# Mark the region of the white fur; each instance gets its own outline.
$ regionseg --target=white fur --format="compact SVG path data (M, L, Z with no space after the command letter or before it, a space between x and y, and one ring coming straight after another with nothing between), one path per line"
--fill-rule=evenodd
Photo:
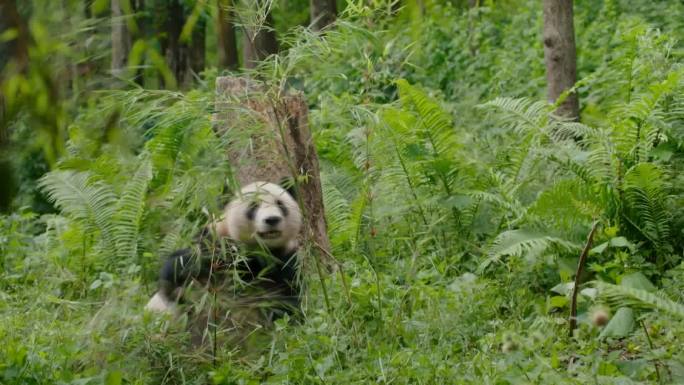
M162 292L158 292L150 299L145 307L146 310L156 312L168 312L172 313L175 312L175 308L176 306L174 302L166 298L160 293Z
M227 228L227 235L231 238L247 244L261 243L270 248L293 248L297 245L296 241L302 225L302 216L298 205L294 198L283 188L277 184L266 182L256 182L243 187L237 197L228 204L224 212L224 219L217 227ZM254 201L259 202L253 220L249 220L246 215L250 205ZM259 234L271 230L275 230L280 232L279 236L272 238L261 238ZM266 218L275 216L281 218L280 222L275 226L270 226L265 222ZM277 200L281 201L288 211L288 215L284 217L277 204Z

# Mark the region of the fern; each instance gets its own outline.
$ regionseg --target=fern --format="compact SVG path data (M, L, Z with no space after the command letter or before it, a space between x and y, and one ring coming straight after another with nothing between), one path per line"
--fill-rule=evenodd
M117 249L119 258L124 261L129 261L137 256L138 243L140 227L145 209L145 199L149 183L152 177L152 169L151 162L147 159L143 158L142 162L139 166L136 172L126 185L116 208L116 212L114 216L115 233Z
M115 234L115 228L113 219L116 202L116 196L108 185L101 181L93 180L88 172L62 171L52 171L39 180L39 187L47 193L49 199L68 216L84 225L86 231L92 234L99 234L106 252L111 255L117 255L117 249L113 234Z
M578 251L582 246L578 244L561 238L551 236L528 230L521 229L517 230L511 230L503 232L496 237L488 251L488 257L479 266L480 271L485 270L491 263L499 261L504 256L514 256L518 257L526 255L533 258L539 255L552 246L555 246L567 251Z
M399 93L402 101L414 107L420 118L420 122L425 134L429 139L437 154L442 154L451 150L461 147L456 138L451 117L438 103L416 87L411 85L406 81L401 79L396 82L399 89Z
M417 113L419 126L415 128L425 142L425 147L432 155L429 169L434 172L441 181L448 195L453 191L453 178L452 171L456 168L453 155L462 147L462 143L458 140L451 117L438 103L416 87L410 85L407 81L401 79L396 82L399 89L399 93L403 103L415 109Z
M531 131L536 132L541 131L547 126L549 107L547 103L536 101L532 101L526 98L520 98L498 97L493 100L483 104L477 107L485 109L491 109L500 110L504 116L499 116L502 120L502 122L519 134L526 134Z
M621 154L629 158L635 163L647 160L650 151L657 143L667 140L665 133L668 127L665 111L663 109L663 100L676 91L680 76L677 71L671 73L665 80L652 85L645 91L635 96L631 102L617 107L610 114L614 122L615 131L613 136Z
M684 319L684 305L678 303L659 295L644 290L623 286L610 284L600 281L593 281L593 286L597 288L600 296L616 307L629 307L647 310L655 310L664 312L679 318Z
M333 247L340 251L345 246L345 242L353 238L353 233L351 221L351 209L349 199L344 191L349 191L351 184L351 180L346 178L344 174L333 169L329 172L321 173L321 182L324 193L323 196L328 229Z
M667 244L670 233L671 214L669 209L667 192L668 186L667 179L663 171L654 164L642 163L632 168L625 174L624 189L624 194L627 208L626 213L628 220L648 239L652 242L657 249L661 249Z
M527 214L540 222L547 223L551 220L555 224L565 233L573 230L582 224L587 223L601 214L601 202L591 191L590 187L586 185L582 179L576 178L560 180L541 193L536 200L530 207ZM593 207L589 213L584 210L587 207Z

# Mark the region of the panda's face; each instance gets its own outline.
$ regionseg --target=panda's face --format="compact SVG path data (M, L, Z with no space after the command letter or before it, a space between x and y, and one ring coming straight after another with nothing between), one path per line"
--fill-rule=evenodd
M297 241L302 221L300 209L296 201L285 189L278 185L266 182L256 182L242 188L239 194L226 208L224 221L226 221L229 237L248 244L261 243L269 248L292 248Z

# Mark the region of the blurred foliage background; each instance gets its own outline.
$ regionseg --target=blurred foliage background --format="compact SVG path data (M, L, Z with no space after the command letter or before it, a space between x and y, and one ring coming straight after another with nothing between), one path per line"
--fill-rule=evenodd
M337 19L322 31L314 31L308 0L225 1L155 0L4 0L0 2L0 342L0 382L8 384L285 384L602 383L684 383L684 356L679 344L684 334L683 195L684 135L683 2L677 1L578 0L574 2L580 122L553 119L547 102L540 1L530 0L358 0L336 1ZM215 352L191 348L183 322L141 312L153 290L161 258L185 244L225 202L223 187L231 172L223 151L233 134L217 135L211 128L215 77L224 74L254 76L277 88L303 91L309 104L311 125L321 163L325 205L334 254L345 269L321 278L307 272L303 320L279 320L273 329L257 332L250 347L222 346ZM594 222L599 222L589 251L578 302L578 330L569 338L567 322L577 262ZM323 283L334 301L327 307L323 298Z

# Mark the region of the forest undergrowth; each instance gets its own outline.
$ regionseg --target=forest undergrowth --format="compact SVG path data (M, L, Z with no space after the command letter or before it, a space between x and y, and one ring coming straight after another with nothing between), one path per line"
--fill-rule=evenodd
M13 214L0 217L0 379L3 384L520 384L684 383L684 266L682 262L684 239L684 88L682 2L575 1L580 123L555 118L546 99L539 1L484 1L481 7L466 9L430 1L426 10L414 5L392 15L389 7L373 7L352 1L334 27L321 35L300 28L288 35L288 51L263 63L257 72L272 88L301 90L309 103L311 126L321 164L325 208L334 255L343 268L320 279L312 268L302 270L305 291L302 319L279 319L273 328L254 333L246 346L220 346L217 350L192 348L182 321L143 312L143 306L154 291L161 257L191 242L192 237L225 202L224 183L231 176L224 149L237 133L216 134L212 128L215 71L206 71L199 87L187 92L133 89L98 92L66 114L68 141L54 168L30 186ZM577 261L595 224L578 298L578 328L570 336L568 322ZM40 214L28 199L33 194L43 196L57 211ZM17 137L31 136L31 120L20 114L14 124Z

